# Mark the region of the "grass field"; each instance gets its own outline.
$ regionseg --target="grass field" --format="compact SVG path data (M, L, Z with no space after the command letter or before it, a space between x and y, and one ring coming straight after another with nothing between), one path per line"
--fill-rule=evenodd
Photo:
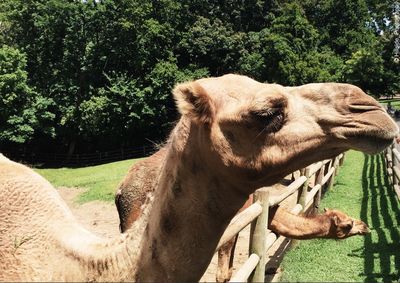
M78 201L82 203L93 200L98 200L113 201L115 192L118 184L126 174L129 168L140 159L132 159L100 165L80 168L69 168L47 169L34 169L56 187L64 186L67 187L77 187L87 189L85 193L81 194Z
M283 274L282 281L301 282L398 282L400 269L400 208L399 203L389 185L387 176L384 172L384 159L380 156L368 156L358 152L351 151L346 154L346 160L336 180L335 187L327 193L321 204L321 207L336 208L344 211L355 218L360 218L368 224L371 230L370 234L364 237L357 236L344 240L315 240L303 241L287 253L283 261Z
M379 100L380 103L384 105L386 105L390 102L393 108L394 107L396 109L400 109L400 99L396 98L395 99L387 100Z
M364 237L357 236L344 240L316 240L302 241L285 256L282 264L283 270L282 281L301 282L390 282L399 280L400 262L400 207L399 202L391 190L384 169L384 159L380 156L368 156L358 152L351 151L346 154L346 160L337 177L334 188L326 194L321 204L321 209L325 207L339 209L356 218L360 218L368 224L371 229L371 233ZM131 166L140 159L132 159L103 165L81 168L35 169L57 187L61 186L86 188L87 192L80 195L79 202L85 202L93 200L101 200L112 201L118 184Z

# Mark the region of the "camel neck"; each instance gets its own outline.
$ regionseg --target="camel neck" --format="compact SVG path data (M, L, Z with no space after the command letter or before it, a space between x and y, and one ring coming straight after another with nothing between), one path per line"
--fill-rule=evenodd
M158 187L155 193L153 205L149 218L149 223L144 236L142 249L139 261L137 281L198 281L207 267L221 236L231 219L247 199L244 195L236 195L215 172L210 172L204 159L204 155L198 145L192 142L192 137L201 134L190 128L190 124L181 123L177 128L181 130L174 134L174 138L179 139L179 143L175 142L170 145L160 178Z
M76 279L80 277L82 281L98 281L133 280L136 273L136 264L139 254L141 239L146 223L146 212L144 212L142 218L135 222L127 232L115 238L106 240L96 236L74 223L70 225L64 223L63 234L59 240L59 247L62 252L68 254L67 259L57 265L59 270L60 276L71 276ZM80 275L74 274L70 274L67 270L79 270ZM64 280L71 281L68 277ZM57 276L54 278L63 278ZM75 266L75 268L70 267Z
M269 224L270 229L280 234L280 235L295 239L329 238L332 223L331 219L325 215L318 215L306 217L302 216L295 215L289 212L282 208L277 208L280 209L279 213L275 213L271 218L272 218L270 225Z

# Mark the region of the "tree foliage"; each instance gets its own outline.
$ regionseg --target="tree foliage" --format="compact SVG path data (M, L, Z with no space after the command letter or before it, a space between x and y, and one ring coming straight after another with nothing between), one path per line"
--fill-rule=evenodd
M41 96L37 93L28 85L26 67L26 58L25 54L14 48L7 46L3 46L0 50L0 138L0 142L6 143L10 142L20 144L30 141L34 138L35 130L37 133L44 132L52 138L54 135L54 129L47 123L55 116L47 109L52 105L52 101Z
M22 144L37 150L45 148L56 151L82 151L141 145L148 139L158 141L163 140L177 117L170 91L177 82L232 72L248 75L260 81L290 85L330 81L354 83L375 96L395 93L400 90L399 65L393 62L395 32L392 1L360 0L289 1L261 0L236 1L196 0L118 0L3 0L0 4L0 78L0 128L0 146Z

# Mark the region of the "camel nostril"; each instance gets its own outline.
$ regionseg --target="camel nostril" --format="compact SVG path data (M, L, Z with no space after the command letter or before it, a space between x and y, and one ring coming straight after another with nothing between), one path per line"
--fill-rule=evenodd
M371 231L368 226L364 224L360 229L359 227L359 234L361 235L365 235L370 233Z
M351 104L350 106L349 104L349 109L353 112L364 112L369 111L383 109L379 106L375 105L355 104Z
M359 231L360 236L361 235L365 235L370 233L370 230L362 230L364 231Z

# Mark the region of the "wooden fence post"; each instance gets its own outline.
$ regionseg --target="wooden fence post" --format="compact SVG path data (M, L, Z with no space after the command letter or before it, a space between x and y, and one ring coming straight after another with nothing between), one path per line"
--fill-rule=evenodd
M262 212L256 220L252 222L251 227L251 231L250 254L254 254L258 255L260 259L258 264L251 278L251 282L264 282L265 278L266 250L266 238L268 221L269 207L269 193L268 189L263 188L258 190L254 194L254 201L258 201L262 207Z
M393 173L394 175L393 168L392 159L391 146L384 151L385 163L388 176L389 181L393 186Z
M316 195L314 201L314 213L318 212L319 207L321 200L323 186L321 185L321 186ZM325 171L325 166L321 166L321 167L318 172L316 179L315 185L321 184L323 179Z
M304 171L304 175L307 179L306 180L302 186L301 192L299 200L299 203L302 207L303 212L305 212L306 208L306 202L308 190L308 188L310 180L310 167L306 167Z
M339 167L340 163L340 160L338 155L336 158L335 156L335 159L334 163L335 171L334 175L337 176L339 172L340 166Z
M343 154L341 159L339 161L339 166L342 166L344 162L345 158L345 153L341 153Z
M334 184L334 179L336 178L334 178L336 174L335 175L336 171L336 162L337 158L333 159L331 163L331 167L330 168L334 167L334 171L333 173L329 179L328 184L328 190L331 190Z
M394 171L394 167L395 167L397 162L396 161L396 157L394 153L395 144L394 143L390 146L390 150L392 161L391 165L392 173L392 183L394 188L397 184L397 180L396 175Z

